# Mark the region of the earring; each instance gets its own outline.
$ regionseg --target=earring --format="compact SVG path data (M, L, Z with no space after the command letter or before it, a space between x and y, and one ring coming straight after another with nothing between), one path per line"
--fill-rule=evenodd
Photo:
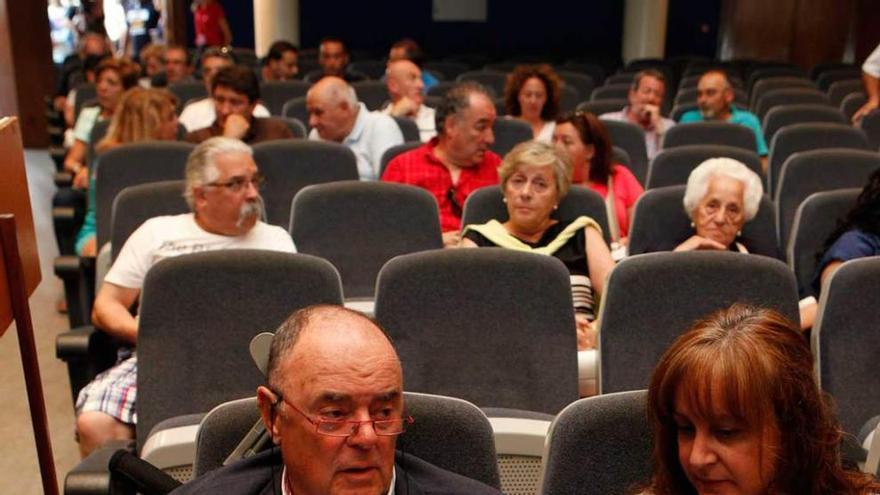
M503 203L505 203L506 205L507 201L507 198L505 197L503 198L502 199Z
M741 237L742 235L742 231L740 230L738 231L737 232L737 237Z
M690 226L691 228L695 228L695 224L692 220L692 222L690 222Z
M553 210L558 210L558 204L556 205L554 205Z

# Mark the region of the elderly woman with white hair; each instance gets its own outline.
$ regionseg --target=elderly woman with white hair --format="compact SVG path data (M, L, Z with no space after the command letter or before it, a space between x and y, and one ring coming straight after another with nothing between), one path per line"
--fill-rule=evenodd
M730 158L713 158L705 161L695 168L689 176L683 201L685 211L691 219L694 234L676 246L674 251L709 250L727 250L748 253L748 240L742 237L742 226L756 216L763 193L763 187L760 177L741 162Z

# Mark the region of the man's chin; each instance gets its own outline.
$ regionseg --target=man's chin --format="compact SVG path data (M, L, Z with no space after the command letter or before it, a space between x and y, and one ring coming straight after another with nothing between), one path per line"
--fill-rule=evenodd
M383 480L380 472L377 468L362 470L349 470L337 472L334 481L331 491L332 494L336 494L381 495L387 493L389 488Z

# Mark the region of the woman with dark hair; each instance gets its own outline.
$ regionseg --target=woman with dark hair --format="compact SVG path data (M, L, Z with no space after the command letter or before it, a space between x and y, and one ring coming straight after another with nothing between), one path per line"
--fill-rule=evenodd
M508 115L526 121L532 128L534 139L547 143L551 142L559 110L560 88L560 79L550 66L546 64L538 65L519 65L508 75L504 93L505 108Z
M819 259L813 281L813 292L818 296L824 283L844 262L854 259L880 255L880 170L876 170L871 176L858 197L855 205L827 239L823 251L816 257ZM817 302L806 303L801 311L801 325L803 329L811 328L816 316Z
M806 341L791 323L774 311L734 305L697 322L674 342L662 357L650 381L647 412L653 432L653 476L643 493L655 495L706 494L733 494L748 495L771 494L857 495L878 493L880 485L872 476L842 468L839 447L842 434L815 380L812 355Z
M610 233L613 240L625 244L633 208L636 201L644 190L632 173L623 165L612 162L612 144L604 125L595 115L585 112L577 112L557 119L552 143L568 154L574 167L573 184L584 185L596 191L605 198L608 214Z

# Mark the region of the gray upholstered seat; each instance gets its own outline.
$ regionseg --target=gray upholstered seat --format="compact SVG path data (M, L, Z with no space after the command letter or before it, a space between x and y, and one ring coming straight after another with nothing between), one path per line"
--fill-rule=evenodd
M191 101L205 98L209 96L204 83L201 81L194 81L192 82L182 82L171 84L166 88L177 98L177 109L179 113L185 105Z
M770 148L767 181L767 191L775 198L777 188L783 164L793 153L824 148L844 148L870 150L865 133L848 125L828 123L805 123L790 125L778 131L770 143Z
M601 394L645 388L655 365L666 348L697 319L738 302L776 310L794 322L798 322L797 291L795 279L788 267L780 261L766 257L730 252L693 251L652 253L626 258L615 267L608 280L599 315L599 389Z
M352 86L355 90L359 101L365 104L368 110L372 111L379 110L389 99L386 82L382 81L367 80L352 83Z
M253 145L254 158L262 175L266 177L266 182L262 189L261 194L264 200L266 217L268 223L286 228L289 223L291 202L298 191L308 185L345 180L358 180L358 174L355 156L349 148L340 144L320 141L298 140L280 140L260 143Z
M493 124L494 142L491 146L491 150L503 157L514 147L518 144L533 139L533 133L530 125L520 119L506 118L497 118Z
M766 141L770 143L777 131L786 126L799 123L821 122L847 124L843 114L835 107L821 104L802 103L804 104L789 104L776 106L768 111L763 120L762 127Z
M592 113L597 116L607 113L616 112L621 110L628 104L628 100L625 98L608 98L604 99L583 101L577 105L576 110Z
M400 129L405 142L416 142L420 141L420 134L418 126L414 120L410 118L397 116L393 116L393 118Z
M849 188L818 192L811 194L800 203L793 219L791 233L787 247L787 262L795 274L801 295L815 294L812 285L817 263L817 256L823 250L826 239L855 204L860 188Z
M429 61L424 64L425 69L439 73L447 80L453 80L460 74L468 70L469 69L467 65L462 63L447 61Z
M126 240L142 223L151 218L164 215L173 215L191 212L183 196L185 185L184 180L174 180L149 183L127 187L118 194L113 202L111 220L111 259L115 260Z
M874 110L863 117L860 123L860 128L866 133L870 147L875 150L880 150L880 111Z
M861 79L851 79L838 81L831 84L827 91L831 104L838 107L840 106L846 96L852 93L860 93L864 94L864 87Z
M595 85L595 81L588 75L567 70L558 70L557 73L566 85L570 86L577 90L581 100L588 99Z
M459 74L456 78L456 82L471 81L477 82L485 87L491 92L493 96L499 96L503 95L507 74L505 72L494 70L479 70L477 71L469 71Z
M284 104L292 98L305 97L310 85L303 81L295 80L289 81L269 81L260 83L260 93L261 101L273 116L282 116Z
M826 105L830 106L830 102L827 95L814 88L795 88L793 89L777 89L764 93L757 102L754 111L759 120L763 120L769 111L774 108L782 105L803 104L811 104Z
M290 231L299 252L316 255L328 260L340 271L346 298L373 298L376 276L387 261L398 255L443 247L437 202L427 190L408 185L380 182L345 181L309 186L301 190L294 198L290 218Z
M423 144L419 141L407 141L402 144L396 145L389 148L383 153L380 163L380 168L379 177L381 178L388 164L396 157L401 154L419 147Z
M679 124L667 130L664 136L662 147L666 149L684 145L707 144L714 144L738 147L752 151L756 150L756 138L752 130L741 125L724 122L707 121Z
M622 148L629 154L630 160L630 164L629 168L640 184L644 184L646 180L648 169L648 158L644 131L639 127L629 122L615 121L603 119L602 122L606 129L609 137L613 145Z
M291 98L284 102L281 112L281 116L287 118L295 118L301 121L307 128L309 131L309 115L307 109L305 96L300 96L298 97Z
M636 203L632 224L630 229L629 254L634 255L659 251L671 250L694 234L694 229L690 226L691 221L684 209L683 199L686 186L670 186L647 190ZM742 238L746 240L748 250L752 253L776 258L780 257L776 235L775 218L775 207L766 195L762 199L759 209L755 217L743 226Z
M880 383L877 379L877 351L880 347L880 314L876 296L880 290L880 257L869 257L846 262L824 283L819 301L819 309L812 332L812 343L820 387L833 397L841 427L848 433L855 435L866 422L880 411Z
M784 77L793 78L799 78L807 80L807 75L804 70L791 64L773 63L773 65L761 66L757 66L748 72L746 88L751 95L756 84L763 79Z
M560 203L558 209L551 214L552 218L564 221L570 221L583 215L594 219L602 229L606 241L610 241L607 216L604 199L596 192L588 188L580 186L572 186L566 196ZM493 219L503 222L509 218L507 208L503 201L503 194L500 186L488 186L476 190L470 194L465 202L462 217L462 226L485 223Z
M795 213L800 205L810 194L821 191L862 186L867 183L872 172L880 168L880 153L846 149L818 149L793 154L783 166L776 199L777 209L777 224L780 247L788 244Z
M867 97L863 91L857 91L846 95L840 103L839 108L849 122L855 113L866 103Z
M554 414L578 397L578 378L574 316L568 271L560 261L552 257L498 248L482 248L430 251L400 256L389 261L380 272L377 284L375 316L394 342L403 365L405 390L461 397L480 406L516 409Z
M788 89L805 88L816 89L815 83L808 79L802 77L786 76L779 76L765 78L755 83L751 90L749 102L749 107L755 109L761 97L771 91L782 89Z
M664 149L656 155L649 166L646 184L646 189L676 185L686 184L689 176L693 169L707 159L719 157L729 157L744 163L748 168L760 176L762 175L760 160L756 153L752 150L746 150L742 148L720 145L704 144L706 145L690 145Z
M602 86L596 87L590 95L590 101L613 98L627 98L631 84L630 82L614 83L609 84L606 80L606 84Z
M651 464L652 433L646 419L645 406L647 393L643 390L600 395L579 400L565 408L556 418L551 425L546 446L543 473L542 493L549 494L585 495L626 494L636 485L650 480Z
M404 400L407 414L415 420L397 440L397 449L420 458L438 466L495 487L499 486L498 468L496 462L492 428L485 414L471 403L455 398L426 394L404 392ZM194 475L199 476L219 468L249 430L260 418L255 398L245 398L221 404L204 417L199 428L197 439Z

